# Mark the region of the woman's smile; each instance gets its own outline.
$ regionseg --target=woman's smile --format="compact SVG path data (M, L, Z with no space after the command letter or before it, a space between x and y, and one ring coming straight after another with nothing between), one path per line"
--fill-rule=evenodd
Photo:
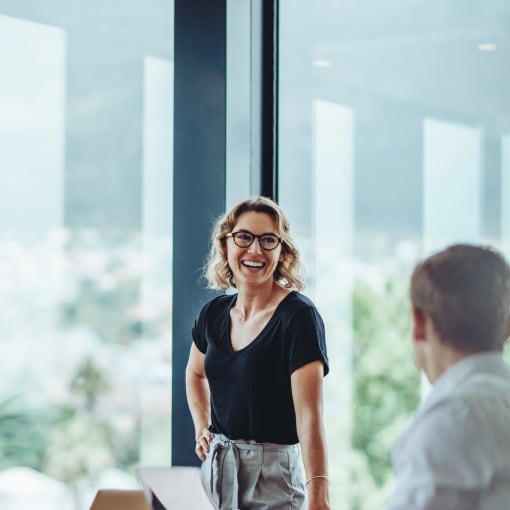
M249 260L244 260L240 263L244 266L250 269L258 270L263 268L266 264L264 262Z
M229 265L233 273L234 280L237 286L245 284L253 284L258 285L267 283L272 284L274 279L273 277L281 257L281 243L273 249L262 248L260 236L268 235L278 237L278 232L274 221L268 214L254 211L250 211L240 215L236 224L232 230L236 233L240 232L252 237L252 243L245 247L239 245L240 240L229 237L227 243L227 254ZM264 245L267 241L263 236L262 241Z

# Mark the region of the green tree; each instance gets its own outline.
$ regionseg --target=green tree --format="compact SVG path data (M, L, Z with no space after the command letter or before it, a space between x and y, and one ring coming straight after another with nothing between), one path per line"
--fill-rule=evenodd
M404 428L419 401L420 391L420 372L415 365L412 354L410 335L410 308L407 295L407 281L398 276L389 276L380 289L362 281L356 281L353 293L353 378L354 417L352 445L357 457L357 469L352 470L351 481L353 486L352 505L353 510L366 508L366 492L357 488L365 486L383 489L391 479L390 452L397 438ZM363 480L368 476L370 480Z
M70 388L72 392L83 394L85 398L85 408L89 413L93 413L96 403L97 397L109 389L110 387L105 371L101 369L91 356L87 356L79 366L76 374L71 382Z

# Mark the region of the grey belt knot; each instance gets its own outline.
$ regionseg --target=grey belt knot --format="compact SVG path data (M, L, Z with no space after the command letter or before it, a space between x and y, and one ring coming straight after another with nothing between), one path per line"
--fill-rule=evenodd
M236 444L230 439L213 441L211 456L210 490L213 499L219 508L228 508L234 510L238 510L238 492L239 488L238 479L238 474L240 462L239 457L239 450ZM219 473L217 479L218 485L216 492L213 485L215 464ZM235 469L228 469L224 471L223 467L225 462L234 463Z

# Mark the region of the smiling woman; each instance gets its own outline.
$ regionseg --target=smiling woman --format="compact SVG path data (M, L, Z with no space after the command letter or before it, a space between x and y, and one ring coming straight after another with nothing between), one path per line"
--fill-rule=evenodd
M210 288L225 290L231 287L235 287L232 270L228 263L227 257L226 242L230 237L234 237L237 245L243 247L244 242L239 240L238 232L242 231L243 224L239 222L241 216L245 213L255 212L269 220L266 224L267 230L260 225L261 233L274 235L279 238L279 242L283 256L279 262L272 276L282 287L301 291L305 286L301 275L300 255L290 233L290 225L282 210L272 201L263 197L254 200L247 200L239 203L217 221L212 237L211 248L205 270L205 275ZM250 230L243 229L245 233L251 234ZM249 246L245 239L246 247ZM263 244L268 241L262 241Z
M291 237L289 223L280 207L268 198L242 201L219 219L214 230L206 272L210 287L225 290L233 286L237 293L221 295L206 303L199 314L192 331L193 339L186 374L187 397L195 427L197 456L203 461L202 470L205 486L211 488L211 496L219 508L250 508L268 503L294 509L304 509L307 489L309 504L318 509L329 509L326 451L322 421L322 378L329 371L323 322L313 303L299 292L303 287L300 271L299 253ZM307 482L302 474L298 442L301 446Z
M274 231L276 227L272 218L265 212L247 211L240 215L234 227L236 231L225 239L228 263L232 273L232 280L239 292L243 288L246 293L251 294L251 290L244 285L257 284L256 290L257 294L268 294L268 302L277 301L286 294L284 287L274 285L274 277L278 264L284 260L284 254L282 248ZM241 303L239 299L237 306L247 308L249 304ZM268 304L263 302L258 305L267 308ZM251 231L261 233L252 235ZM251 311L244 309L245 314ZM270 248L265 248L269 244Z

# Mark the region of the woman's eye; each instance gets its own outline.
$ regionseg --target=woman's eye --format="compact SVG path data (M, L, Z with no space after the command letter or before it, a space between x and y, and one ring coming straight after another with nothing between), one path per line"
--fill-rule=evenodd
M261 238L261 242L267 245L274 245L276 242L276 238L275 238L272 236L264 236Z

